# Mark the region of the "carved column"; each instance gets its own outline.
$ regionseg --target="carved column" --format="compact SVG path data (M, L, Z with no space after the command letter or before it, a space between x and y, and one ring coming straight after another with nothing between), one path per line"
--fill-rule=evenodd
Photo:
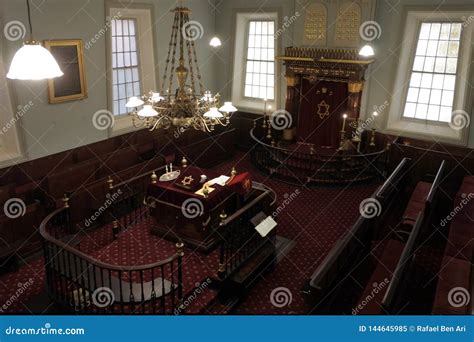
M349 92L348 101L348 117L354 119L358 119L360 114L360 110L362 94L364 82L362 81L348 81L348 94Z

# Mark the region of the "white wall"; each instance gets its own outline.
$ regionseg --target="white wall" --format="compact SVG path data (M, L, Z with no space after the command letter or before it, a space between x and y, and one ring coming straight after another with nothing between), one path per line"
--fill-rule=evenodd
M27 81L11 81L13 104L14 108L32 100L35 104L20 120L20 131L23 136L24 148L28 160L37 158L108 138L108 132L95 129L92 124L92 116L98 110L107 109L106 68L106 41L105 37L97 41L89 50L85 49L85 66L89 95L87 99L59 104L49 105L48 100L47 85L46 81L31 82ZM88 41L105 26L105 9L104 0L30 0L35 40L66 39L83 39L84 43ZM211 90L215 90L214 82L213 53L208 44L210 37L213 33L214 19L208 0L188 0L184 3L193 10L190 20L197 20L203 25L205 34L203 38L197 42L197 51L205 86ZM154 10L155 34L160 72L162 72L168 48L173 15L170 11L179 2L172 0L140 0L131 2L139 4L152 4ZM0 15L2 32L5 24L13 20L18 20L27 25L27 16L25 0L1 0L0 5ZM21 40L13 42L5 40L6 51L1 51L8 66L14 54L21 45ZM162 84L158 77L158 85Z

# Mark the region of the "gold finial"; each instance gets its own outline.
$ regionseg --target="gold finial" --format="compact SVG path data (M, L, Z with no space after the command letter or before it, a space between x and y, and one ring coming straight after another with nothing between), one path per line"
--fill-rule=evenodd
M237 174L237 172L234 166L231 171L231 176L236 176Z
M181 159L182 167L186 168L187 166L187 160L183 155L182 161Z
M108 187L109 189L113 189L113 182L114 182L111 176L109 176L107 181Z
M176 251L177 255L181 257L184 256L184 246L183 242L179 241L181 242L176 243Z
M227 215L224 210L223 210L220 215L221 223L222 226L227 218Z
M157 182L158 177L157 176L155 172L156 171L153 171L151 177L152 184L156 184Z
M64 193L64 196L62 200L63 201L63 205L65 208L69 208L69 199L66 193Z
M203 192L204 198L208 198L209 190L209 188L207 184L204 184L203 188Z

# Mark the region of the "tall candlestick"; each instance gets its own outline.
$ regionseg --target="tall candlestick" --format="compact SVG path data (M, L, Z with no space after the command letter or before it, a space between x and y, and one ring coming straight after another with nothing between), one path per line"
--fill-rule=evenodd
M173 166L171 162L170 165L170 172L173 172Z
M343 116L343 120L342 131L345 132L346 118L347 120L347 114L344 114Z
M376 127L376 121L378 114L377 110L376 112L375 110L372 115L373 115L373 126Z
M166 173L169 173L168 165L166 165Z

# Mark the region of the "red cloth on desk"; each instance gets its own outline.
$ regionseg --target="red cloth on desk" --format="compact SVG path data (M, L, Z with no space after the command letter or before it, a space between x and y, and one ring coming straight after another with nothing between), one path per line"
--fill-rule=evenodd
M147 197L151 196L160 201L175 205L175 209L182 208L185 201L193 198L199 200L202 205L203 214L193 218L197 220L206 220L209 215L210 211L234 193L230 188L216 184L211 187L216 189L208 194L208 198L195 194L193 190L192 192L177 186L175 184L180 183L185 176L192 176L195 182L199 183L202 174L206 175L208 180L221 176L215 172L194 167L188 167L186 168L175 168L181 171L179 178L173 181L165 182L157 181L157 184L149 184L147 191ZM170 206L163 203L157 202L153 213L158 218L160 210L170 210ZM178 212L177 212L178 218L190 220ZM203 186L201 185L198 190ZM196 201L194 203L200 203Z
M234 176L232 179L230 179L226 185L227 186L234 191L240 194L240 195L244 195L248 194L252 187L252 183L250 178L250 174L247 172Z

